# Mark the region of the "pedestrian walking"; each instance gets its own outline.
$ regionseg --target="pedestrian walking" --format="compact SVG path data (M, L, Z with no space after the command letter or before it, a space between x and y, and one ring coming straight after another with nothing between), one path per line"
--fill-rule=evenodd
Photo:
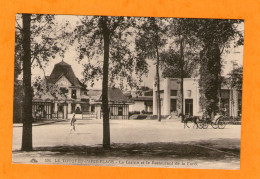
M75 132L75 121L76 123L75 113L73 113L72 116L70 123L71 128L70 131L70 132L73 131Z

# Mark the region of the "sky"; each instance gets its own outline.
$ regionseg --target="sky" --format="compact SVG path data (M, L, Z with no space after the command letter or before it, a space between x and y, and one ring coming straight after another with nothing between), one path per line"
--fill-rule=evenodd
M88 59L83 59L79 64L77 61L77 53L74 46L71 46L65 53L63 58L57 55L55 59L50 59L50 61L46 67L45 68L45 73L48 77L50 75L55 64L60 62L62 60L71 65L73 70L75 74L80 80L84 77L82 75L83 69L83 65L85 62L86 64ZM224 61L223 70L223 75L225 75L231 71L233 67L231 62L234 61L240 66L243 65L243 46L240 46L236 48L232 47L223 52L222 57ZM60 15L55 17L55 21L57 25L61 25L65 23L68 21L72 27L76 25L79 20L79 16L67 15ZM155 66L151 61L149 64L149 72L147 76L143 76L143 83L140 85L144 85L149 87L152 88L155 77ZM43 71L37 67L36 67L32 69L32 79L37 78L35 77L39 76L43 77ZM102 81L95 81L95 85L91 88L97 89L101 89L102 87ZM244 23L240 24L238 28L243 31L244 29ZM230 45L233 46L233 44Z

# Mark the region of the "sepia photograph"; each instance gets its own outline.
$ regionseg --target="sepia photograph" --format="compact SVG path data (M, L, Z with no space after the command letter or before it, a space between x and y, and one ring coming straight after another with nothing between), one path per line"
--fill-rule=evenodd
M16 14L15 21L15 39L13 113L12 162L22 164L71 165L128 167L168 168L217 169L240 170L242 107L244 28L244 19L208 19L202 18L99 16L36 14Z

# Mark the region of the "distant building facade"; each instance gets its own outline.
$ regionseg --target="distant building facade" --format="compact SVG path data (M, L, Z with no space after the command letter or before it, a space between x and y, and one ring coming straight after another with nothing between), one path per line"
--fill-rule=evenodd
M153 111L153 90L148 90L144 91L140 91L137 93L131 93L131 95L129 97L133 102L129 107L130 112L138 112L142 113L143 112L148 113L152 113Z
M90 111L89 97L87 96L87 92L86 88L79 80L75 75L72 69L71 65L67 64L66 62L62 61L62 62L55 64L54 68L50 76L46 76L46 80L44 81L45 85L49 87L52 86L56 86L61 93L55 93L49 92L42 94L39 92L34 95L33 100L33 107L32 105L33 113L33 117L40 117L49 119L54 118L68 118L69 114L76 113L81 113L84 111Z
M108 88L108 99L109 105L108 103L109 111L109 115L110 119L129 119L129 105L133 103L131 99L130 99L125 95L123 93L120 89L116 88ZM97 119L99 119L103 118L102 99L102 93L101 93L98 100L96 100L95 105L95 111L97 115Z
M33 103L32 110L34 118L43 118L48 119L59 118L66 119L71 117L72 113L76 113L76 118L89 119L100 119L103 117L102 102L102 90L96 89L86 89L86 86L80 82L73 72L71 65L67 64L67 63L63 61L55 65L50 76L46 76L46 78L43 83L46 87L50 88L54 86L60 93L52 93L53 90L43 93L40 91L35 94L33 98ZM129 119L129 104L132 104L132 100L127 98L120 89L116 88L108 88L109 112L110 119Z
M160 90L161 112L162 115L169 115L176 116L181 113L181 93L180 78L166 78L160 81ZM185 115L189 115L198 116L202 115L203 111L203 107L200 104L200 96L199 79L195 78L184 78L183 85L184 96L184 100L183 110ZM234 89L230 90L227 86L223 86L221 90L221 110L228 116L241 116L242 98L242 91ZM153 115L157 115L157 106L158 102L157 97L157 88L154 84L153 95Z

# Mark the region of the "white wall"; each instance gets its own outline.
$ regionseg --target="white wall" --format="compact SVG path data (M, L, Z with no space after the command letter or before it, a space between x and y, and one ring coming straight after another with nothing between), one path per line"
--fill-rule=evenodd
M200 93L199 95L198 84L198 79L191 78L188 78L184 79L184 103L185 103L185 99L193 99L193 115L199 115L199 97ZM188 91L191 91L190 97ZM184 113L185 111L185 104L184 105Z
M129 106L129 110L130 112L134 111L138 111L142 112L140 111L145 110L145 106L144 101L135 101L134 104L130 104Z
M161 79L161 89L159 90L164 90L164 94L162 95L163 101L161 105L162 116L163 115L170 115L170 99L173 98L178 98L176 97L170 96L170 91L173 90L180 90L180 84L181 86L180 79L174 78L176 79L165 79L162 81ZM185 111L185 99L193 99L193 115L199 115L199 94L198 83L198 79L190 78L186 78L185 77L183 87L184 85L184 113ZM157 113L157 101L155 100L156 98L156 87L154 87L153 102L153 106L154 106L153 110L153 114L156 115ZM188 91L190 91L190 95L189 96Z
M101 117L101 104L96 104L95 108L96 116L97 114L97 119L101 119L102 115Z
M153 107L151 106L147 106L147 112L153 112Z

